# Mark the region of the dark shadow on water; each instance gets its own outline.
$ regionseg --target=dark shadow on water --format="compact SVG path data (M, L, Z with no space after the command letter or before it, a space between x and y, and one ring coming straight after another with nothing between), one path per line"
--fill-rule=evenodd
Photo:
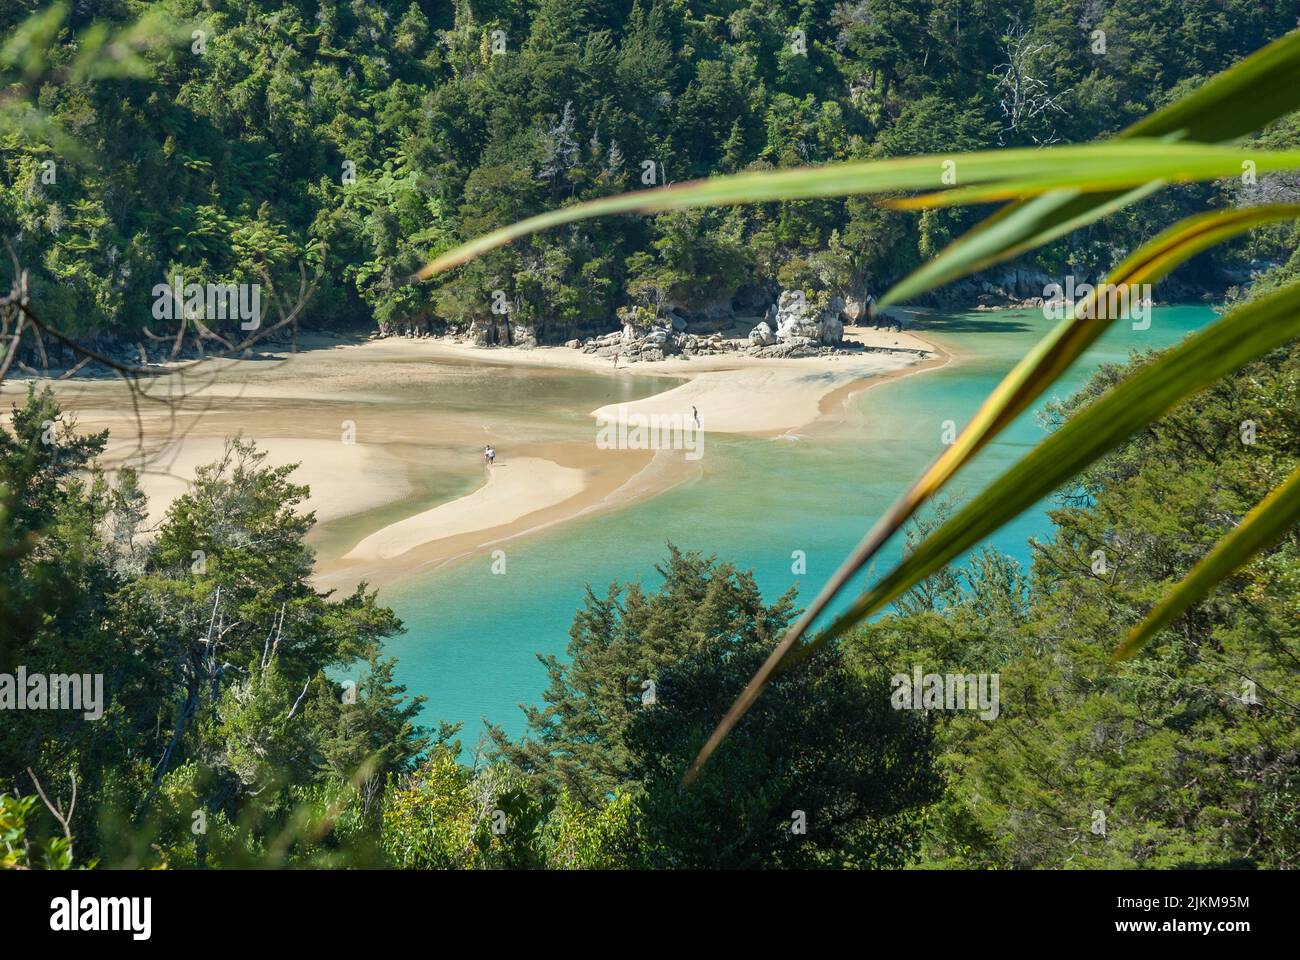
M286 362L297 353L307 352L303 349L295 350L285 346L272 349L252 350L237 354L208 356L186 355L176 358L176 364L195 363L193 367L180 370L172 369L152 361L138 373L125 372L128 379L133 379L144 385L163 382L169 377L197 379L219 372L221 365L235 361L246 362L250 361L280 363ZM80 368L71 376L64 379L70 368L65 365L52 365L44 369L10 371L6 381L21 382L41 380L61 380L68 383L121 380L123 376L122 372L93 360ZM139 367L139 359L119 356L113 359L127 367Z
M963 316L959 317L927 318L918 317L910 319L905 329L919 331L931 330L942 333L963 333L974 332L997 333L1011 333L1022 332L1032 329L1028 323L1014 318L1031 315L1026 312L1018 311L991 315L986 319Z

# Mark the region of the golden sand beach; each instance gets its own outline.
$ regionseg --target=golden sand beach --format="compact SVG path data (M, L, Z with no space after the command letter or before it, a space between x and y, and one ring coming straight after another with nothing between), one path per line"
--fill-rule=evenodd
M227 436L254 438L271 464L299 463L292 479L312 489L305 508L316 512L317 579L322 585L348 587L362 579L376 584L568 521L649 497L699 475L700 466L677 451L596 448L596 423L634 415L691 416L698 409L704 433L778 436L835 414L850 396L881 381L944 364L948 356L916 334L848 327L845 338L872 350L821 357L775 360L727 353L613 367L611 361L565 347L481 348L447 340L377 339L354 344L317 336L273 357L217 362L180 382L168 377L151 384L146 399L133 404L117 381L65 381L54 384L66 409L76 415L80 430L112 430L104 468L136 467L150 499L150 521L156 523L192 480L195 467L217 459ZM599 375L611 402L572 412L568 421L537 413L529 400L510 401L520 382L509 377L559 377L575 373ZM621 381L662 378L667 389L628 400ZM501 451L496 465L488 469L480 456L487 442ZM437 400L421 400L429 384L437 384ZM7 383L6 395L26 388Z

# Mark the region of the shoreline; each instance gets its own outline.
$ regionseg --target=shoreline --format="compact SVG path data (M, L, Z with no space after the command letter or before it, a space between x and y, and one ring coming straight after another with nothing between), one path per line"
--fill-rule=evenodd
M187 489L194 467L218 457L224 437L240 434L257 442L271 464L302 463L289 480L312 488L304 510L316 510L318 522L309 539L318 552L314 579L321 588L394 583L570 521L644 501L702 475L699 461L685 459L681 450L597 450L597 420L634 414L687 415L698 406L705 434L776 438L843 412L854 396L881 383L947 366L955 357L919 333L847 326L844 337L862 350L808 358L764 359L730 353L622 365L567 347L480 347L443 340L387 338L344 344L319 335L302 338L305 349L277 358L224 361L219 375L190 393L177 408L148 409L137 419L121 401L122 387L114 381L57 381L53 385L83 430L111 428L104 468L148 464L140 482L149 496L149 523L157 524L171 500ZM544 383L567 383L571 373L598 373L603 380L583 385L589 391L645 390L645 377L675 381L661 390L591 407L557 407L570 423L529 423L530 409L497 409L504 402L448 409L421 399L431 381L454 395L535 369ZM484 435L502 452L490 474L480 463ZM339 423L355 435L340 444ZM10 397L26 385L6 384Z
M685 382L638 401L599 407L589 412L594 424L602 420L617 422L626 414L667 415L689 411L692 399L709 415L703 431L773 439L843 411L852 398L882 383L947 366L955 356L919 334L846 327L846 337L870 335L864 346L877 347L885 337L902 349L898 354L869 351L820 357L775 360L728 354L640 363L614 369L610 361L566 347L479 347L437 340L425 341L430 355L515 366L556 368L599 373L611 378L630 374L679 379L686 375ZM649 499L701 474L700 463L684 460L681 451L661 450L626 472L616 484L585 484L582 490L556 503L542 497L535 507L502 523L484 522L475 529L418 543L397 555L379 556L356 548L334 562L318 562L316 580L321 586L350 587L362 579L378 585L403 580L485 553L559 525ZM489 484L485 483L463 496L376 530L365 541L380 543L386 534L402 536L422 517L427 521L453 516L458 507L475 511ZM771 387L773 402L754 410L754 388L760 384ZM601 451L625 457L632 451ZM925 356L902 351L925 350ZM548 465L565 469L557 460Z

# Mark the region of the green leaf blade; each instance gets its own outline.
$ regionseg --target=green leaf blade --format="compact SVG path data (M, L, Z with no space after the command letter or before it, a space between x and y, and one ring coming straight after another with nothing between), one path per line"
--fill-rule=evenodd
M1133 629L1112 655L1112 661L1123 661L1131 658L1158 633L1186 611L1220 582L1245 565L1255 556L1279 540L1300 521L1300 468L1296 468L1288 478L1245 516L1240 524L1226 536L1164 597L1143 622Z
M550 228L595 217L629 213L653 213L686 208L943 188L946 171L956 168L962 183L974 185L1039 185L1046 189L1065 183L1075 185L1071 194L1123 184L1140 190L1153 180L1216 179L1237 174L1248 157L1260 171L1300 169L1300 151L1247 151L1234 147L1132 140L1031 150L1021 149L983 151L961 156L934 155L741 174L600 198L549 211L485 234L444 253L413 275L412 280L424 280L520 238ZM1019 229L1019 214L996 222L981 237L994 256Z
M816 639L819 644L841 634L858 621L881 608L979 542L1178 403L1259 356L1300 335L1300 284L1292 284L1258 301L1242 306L1138 371L1063 425L935 532L878 585L862 596Z

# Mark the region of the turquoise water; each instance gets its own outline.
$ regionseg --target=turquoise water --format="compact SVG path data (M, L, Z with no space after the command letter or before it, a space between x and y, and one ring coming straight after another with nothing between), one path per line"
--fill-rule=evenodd
M399 659L398 676L411 693L428 695L423 720L463 721L464 744L473 747L485 718L517 736L525 730L520 704L538 703L547 679L536 653L564 654L574 611L581 605L586 583L602 595L610 582L640 579L651 589L658 585L654 565L666 556L665 542L715 555L752 571L769 602L792 585L809 599L876 518L938 453L945 419L962 426L1017 358L1052 325L1037 311L1003 311L927 319L923 333L960 357L947 367L880 384L855 396L845 420L776 439L708 437L700 478L640 504L567 525L550 533L508 546L506 575L492 575L490 556L383 589L380 595L406 622L407 633L387 643L388 653ZM1131 351L1168 346L1215 317L1208 306L1155 307L1149 331L1133 331L1128 323L1117 324L1057 386L1055 396L1069 396L1103 362L1124 360ZM955 479L951 491L968 499L1045 435L1032 410L1020 418ZM989 539L993 546L1027 563L1027 538L1051 534L1042 503ZM901 536L875 561L878 575L898 560ZM791 554L798 549L806 554L806 574L793 576Z

